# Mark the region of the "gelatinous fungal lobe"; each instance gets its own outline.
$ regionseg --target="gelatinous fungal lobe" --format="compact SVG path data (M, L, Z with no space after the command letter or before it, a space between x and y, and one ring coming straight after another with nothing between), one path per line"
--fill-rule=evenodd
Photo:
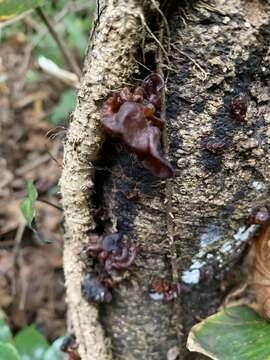
M65 337L60 348L61 351L67 353L69 356L69 360L80 360L81 358L78 352L78 345L77 345L75 336L72 334Z
M110 291L103 285L101 283L95 276L94 274L90 273L88 273L84 279L82 283L82 292L85 299L90 303L90 302L99 303L110 302L112 299L112 295Z
M124 277L125 272L130 268L134 261L139 247L137 242L129 239L127 235L120 233L114 233L104 236L99 236L96 234L89 235L89 241L84 249L84 253L95 260L95 264L90 273L85 278L82 284L82 293L87 301L96 303L111 302L112 296L110 289L117 287Z
M253 215L252 214L249 220L249 223L253 224L262 225L266 223L270 218L270 214L269 210L265 207L262 207L258 209L257 210Z
M147 100L151 103L158 109L160 109L161 105L161 92L165 84L163 79L162 76L157 73L153 72L143 81L142 86L145 92L145 96Z
M245 119L248 107L248 98L246 94L242 93L240 93L240 94L234 97L231 102L231 113L234 118L239 121L244 121Z
M206 142L205 148L210 152L214 154L218 154L222 153L226 146L225 142L221 141L211 141L207 143Z
M152 300L159 301L163 300L170 301L176 298L180 295L181 290L180 285L179 283L175 284L166 280L162 279L156 279L152 282L150 290L149 295Z
M86 246L84 250L86 254L97 258L100 265L102 265L108 274L108 275L112 277L121 275L125 271L132 265L135 259L138 249L138 243L135 241L131 241L128 236L121 233L115 233L104 236L90 235L89 242Z
M123 140L130 152L135 153L146 168L160 178L165 179L173 176L173 171L170 164L161 154L161 142L160 144L162 122L155 114L160 105L161 90L164 86L164 82L161 76L153 72L145 81L131 93L130 89L125 88L118 92L113 94L105 103L101 112L101 122L106 133L112 137L118 137Z

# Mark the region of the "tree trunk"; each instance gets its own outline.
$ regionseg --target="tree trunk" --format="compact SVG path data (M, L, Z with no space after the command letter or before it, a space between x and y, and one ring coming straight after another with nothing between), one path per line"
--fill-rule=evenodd
M176 173L172 180L161 181L144 168L135 156L131 155L121 143L107 140L102 148L103 138L99 123L99 111L106 96L111 90L124 86L138 70L136 60L143 62L141 47L143 43L147 67L155 70L154 57L149 48L159 48L152 35L145 36L146 23L158 34L159 26L153 21L160 12L156 0L147 2L132 0L109 0L102 12L86 58L84 75L76 109L65 146L65 163L61 182L67 229L64 261L70 318L79 344L79 350L83 360L101 359L176 359L173 354L179 355L179 360L191 357L185 350L185 340L188 331L193 324L217 310L231 286L238 281L245 248L258 226L248 224L248 218L257 208L268 205L270 168L269 131L269 82L270 6L268 1L217 0L214 7L205 2L193 2L188 5L180 1L169 10L169 33L165 31L162 45L168 50L168 40L171 44L170 63L164 55L164 69L170 69L166 92L166 117L170 160ZM127 279L114 291L112 303L97 307L86 303L81 294L81 284L86 266L81 258L82 247L86 240L86 231L94 228L93 211L103 207L109 211L110 225L104 228L105 232L121 231L140 243L140 251ZM149 296L149 287L153 279L162 278L175 281L176 276L183 287L180 299L168 302L153 301ZM248 111L244 120L232 115L231 101L241 93L249 99ZM138 197L131 199L128 195L136 190Z

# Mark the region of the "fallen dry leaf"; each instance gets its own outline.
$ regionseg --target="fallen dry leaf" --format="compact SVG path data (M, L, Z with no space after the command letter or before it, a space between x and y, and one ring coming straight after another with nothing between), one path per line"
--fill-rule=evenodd
M255 247L255 267L252 281L255 292L257 303L254 309L259 312L265 319L270 320L270 220L263 225L261 230L256 240Z

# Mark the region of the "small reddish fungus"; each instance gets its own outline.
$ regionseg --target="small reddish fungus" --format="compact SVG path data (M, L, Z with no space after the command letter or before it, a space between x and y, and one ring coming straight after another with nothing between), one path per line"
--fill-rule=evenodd
M248 97L244 93L240 93L240 94L234 97L231 102L231 111L232 115L236 120L240 121L244 121L245 119L248 107Z
M270 214L268 209L266 207L262 207L257 210L257 211L249 220L250 223L255 224L262 225L266 223L270 218Z
M100 303L105 302L110 302L112 298L111 293L109 289L116 287L123 279L125 273L134 262L139 247L137 241L131 241L128 236L121 233L116 233L103 236L99 236L95 234L89 235L89 243L85 246L84 251L87 255L95 259L96 263L92 270L92 273L87 275L82 284L82 291L84 296L88 302Z
M80 360L81 358L78 352L78 344L76 343L76 339L74 335L72 334L67 336L66 336L63 341L60 348L61 351L67 353L69 356L69 360Z
M163 279L157 279L152 282L149 295L152 300L159 301L163 300L170 301L176 298L180 295L181 290L180 285L179 283L175 284Z
M142 86L145 92L145 96L147 100L151 103L158 109L161 107L161 92L165 84L163 79L162 76L157 73L153 72L144 80Z
M160 106L161 90L164 86L164 82L162 78L159 74L153 73L142 82L142 85L136 88L133 93L127 88L122 89L121 91L113 94L105 103L101 112L101 122L106 133L112 137L118 137L122 139L129 150L137 155L139 159L147 169L160 178L165 179L173 176L173 171L171 165L166 159L162 157L160 149L161 147L160 141L161 133L160 129L163 125L162 121L155 115L156 111Z
M218 142L208 142L205 146L208 151L214 154L219 154L225 149L226 145L225 143L221 141L216 141Z
M125 197L129 200L138 200L140 196L138 189L133 189L135 190L125 193Z
M115 276L122 275L120 273L127 270L133 263L138 250L138 243L134 241L130 241L127 235L124 235L120 233L115 233L106 236L90 235L89 238L89 242L86 246L84 250L86 254L97 258L100 264L102 264L109 276Z
M112 299L112 295L108 289L104 286L98 280L93 274L89 273L90 274L87 274L82 283L82 292L85 299L90 303L90 302L99 303L110 302Z

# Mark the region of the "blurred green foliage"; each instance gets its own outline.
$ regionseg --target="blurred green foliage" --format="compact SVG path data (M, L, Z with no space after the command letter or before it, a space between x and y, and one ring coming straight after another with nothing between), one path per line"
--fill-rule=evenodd
M42 5L42 9L50 20L58 34L64 41L65 45L72 51L78 63L82 64L87 45L89 33L93 20L95 5L95 0L43 0ZM32 52L35 57L43 56L51 60L64 69L66 68L64 60L55 41L50 34L38 15L34 11L28 16L35 26L31 26L27 23L20 21L10 26L6 26L2 32L2 40L7 40L10 36L21 33L25 34L32 47ZM76 94L74 90L66 90L59 98L58 104L50 111L51 115L50 120L53 125L58 125L62 120L67 119L70 113L74 110L76 99ZM40 81L40 74L37 70L31 69L26 74L26 79L28 83L34 83ZM30 4L34 5L40 0L27 0L23 5ZM11 2L18 3L22 3L21 0L11 0ZM5 5L10 0L4 0Z
M14 338L13 338L9 327L2 316L0 319L0 360L63 360L64 358L63 354L60 349L63 339L63 338L57 339L54 343L50 345L45 337L33 326L29 326L25 328L18 332Z
M54 27L57 31L59 35L65 42L66 46L72 50L82 62L86 49L89 29L92 24L95 6L95 2L92 0L76 0L76 8L78 9L82 8L85 10L71 12L67 8L67 13L58 22L57 20ZM33 33L31 38L34 48L35 55L42 55L50 59L60 66L66 66L63 59L54 40L48 32L45 32L41 38L40 34ZM59 19L59 15L63 12L68 3L75 4L75 2L64 0L58 0L56 1L49 1L43 6L43 10L51 20L54 18ZM41 21L35 14L34 17L37 21Z
M17 0L1 0L0 3L0 20L3 20L19 15L24 12L32 9L43 4L44 0L23 0L25 1Z
M63 93L60 98L58 104L54 107L50 118L50 122L55 126L59 124L62 120L67 119L70 113L74 110L76 102L76 91L72 89L70 89Z
M26 197L21 201L20 206L23 215L26 221L28 226L31 228L35 215L35 203L37 199L38 195L38 193L35 186L32 181L33 180L28 180L26 184L27 193L27 197Z
M228 307L205 319L191 329L187 342L187 346L190 351L195 351L203 354L214 360L270 360L270 345L269 341L270 331L270 324L262 318L250 308L244 304L239 306Z
M89 31L92 24L95 7L95 0L42 0L42 8L44 12L49 18L58 34L64 41L67 47L73 50L78 59L82 60L85 53ZM39 32L20 21L10 26L6 26L1 33L1 39L4 40L17 33L24 33L32 44L35 56L44 56L55 62L60 66L64 66L64 61L54 40L48 32L45 26L41 21L38 15L33 11L30 16L39 28ZM41 0L29 0L25 1L17 0L4 0L4 5L14 1L24 5L20 5L21 8L29 9L26 5L32 3L37 3ZM0 19L1 17L1 8L2 4L0 1Z

